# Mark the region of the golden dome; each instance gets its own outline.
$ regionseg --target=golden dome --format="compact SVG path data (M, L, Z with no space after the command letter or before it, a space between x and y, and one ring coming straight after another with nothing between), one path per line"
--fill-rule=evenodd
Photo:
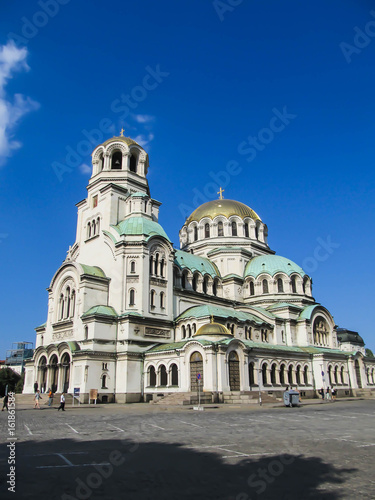
M193 221L200 221L203 217L208 217L212 219L219 215L222 215L228 218L233 215L236 215L243 219L246 217L250 217L252 219L261 221L260 217L258 216L256 212L246 205L238 201L226 199L219 199L204 203L195 210L188 218L185 224L188 224Z
M234 336L233 335L224 325L218 323L212 322L211 322L200 327L197 331L193 336L208 335Z

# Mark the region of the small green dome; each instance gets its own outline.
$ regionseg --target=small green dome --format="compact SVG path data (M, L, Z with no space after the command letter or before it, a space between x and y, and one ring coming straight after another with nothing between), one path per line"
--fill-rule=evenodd
M162 237L169 241L170 240L164 230L160 224L145 217L139 216L131 216L112 227L121 235L142 235L150 237L150 236L157 235Z
M289 276L294 273L296 273L303 277L306 273L304 272L302 268L292 261L284 257L275 255L264 255L255 257L248 262L245 269L244 273L244 277L250 276L257 278L260 274L265 273L274 276L277 272L281 272L286 274Z

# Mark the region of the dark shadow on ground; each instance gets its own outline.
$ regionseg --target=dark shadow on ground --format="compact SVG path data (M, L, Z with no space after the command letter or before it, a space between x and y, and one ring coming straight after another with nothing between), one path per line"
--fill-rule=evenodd
M187 448L179 444L159 443L139 443L135 440L103 440L81 441L68 439L52 441L31 441L17 443L17 494L7 494L6 474L10 470L5 461L6 451L3 446L1 457L0 498L83 500L97 500L127 499L136 500L245 500L256 499L301 500L309 499L332 500L345 498L343 491L356 469L338 469L316 457L308 457L286 454L245 459L234 464L223 462L219 455ZM62 454L73 464L81 466L72 468L58 453ZM113 465L93 466L109 462ZM58 465L63 467L45 467Z

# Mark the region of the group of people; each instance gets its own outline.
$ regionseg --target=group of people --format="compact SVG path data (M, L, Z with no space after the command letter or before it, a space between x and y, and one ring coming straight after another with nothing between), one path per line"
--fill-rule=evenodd
M333 401L335 401L337 396L337 392L335 388L334 387L330 388L329 385L325 390L323 387L318 391L322 398L322 400Z
M34 397L35 405L34 403L34 408L39 408L40 410L40 406L39 401L42 399L41 394L38 388L38 384L39 383L35 382L34 387L35 396ZM60 405L57 410L60 410L65 411L65 395L63 392L60 397ZM54 395L51 388L49 388L48 391L48 406L52 407L53 399Z

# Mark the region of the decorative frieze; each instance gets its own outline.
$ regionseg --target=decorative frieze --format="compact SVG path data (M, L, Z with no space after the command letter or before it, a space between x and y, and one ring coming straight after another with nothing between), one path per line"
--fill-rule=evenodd
M72 329L70 330L66 330L58 332L52 334L52 340L55 341L59 341L73 337L73 331Z
M170 338L170 332L171 331L162 329L146 327L145 330L145 336L153 337L166 338Z

